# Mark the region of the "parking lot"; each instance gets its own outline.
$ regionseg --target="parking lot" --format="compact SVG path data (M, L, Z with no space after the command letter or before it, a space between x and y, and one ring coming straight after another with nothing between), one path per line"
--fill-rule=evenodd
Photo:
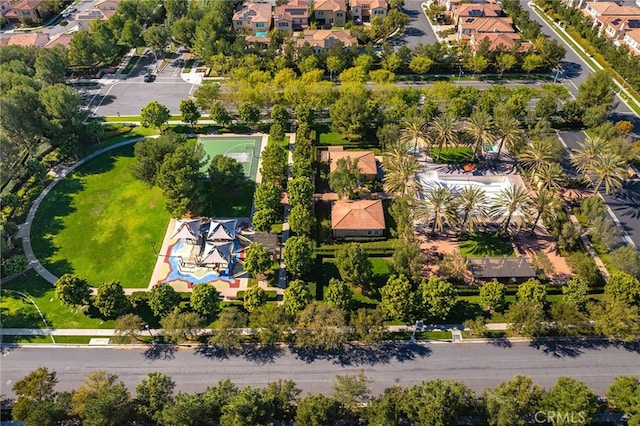
M180 114L179 105L182 100L188 98L196 86L181 79L181 73L184 63L180 55L174 55L165 67L159 70L154 81L145 83L144 77L148 70L155 70L155 59L152 53L140 57L136 65L127 76L121 79L116 79L108 75L98 81L98 85L94 87L80 87L81 94L85 100L85 106L98 116L133 115L138 115L140 110L150 102L155 100L167 106L172 114Z

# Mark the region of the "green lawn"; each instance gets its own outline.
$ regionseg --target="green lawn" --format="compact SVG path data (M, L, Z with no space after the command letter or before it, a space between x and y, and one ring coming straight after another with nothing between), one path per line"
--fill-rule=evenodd
M20 344L24 343L41 344L49 344L53 343L51 336L13 336L3 335L3 343L15 343ZM88 336L53 336L56 344L89 344L92 337ZM102 336L96 336L99 338L105 338Z
M443 163L448 163L452 164L463 163L471 161L473 154L473 150L468 147L460 147L446 148L445 146L440 154L439 160L436 162ZM438 149L433 147L430 151L431 157L435 160L438 155Z
M55 187L42 203L33 222L32 241L34 251L45 267L58 276L67 273L75 273L88 279L93 286L112 279L119 280L124 287L147 287L155 261L150 241L161 242L170 217L164 206L164 200L160 189L148 187L131 176L129 170L134 161L133 146L130 145L104 154L81 167Z
M509 238L501 235L500 233L486 232L480 232L476 233L471 233L463 235L458 238L458 242L461 253L463 257L498 257L507 256L511 257L515 256L514 250Z
M320 145L340 145L349 144L350 142L344 138L339 133L335 132L330 132L328 133L324 133L320 134L319 141Z
M98 318L93 318L89 315L88 308L75 308L67 306L58 301L55 296L54 286L46 281L33 271L27 271L26 277L19 277L7 283L3 283L3 290L1 294L0 308L3 328L43 328L44 324L32 303L23 301L22 297L14 293L5 290L15 290L27 294L37 305L42 312L49 327L60 328L93 328L108 329L114 326L114 321L103 321Z

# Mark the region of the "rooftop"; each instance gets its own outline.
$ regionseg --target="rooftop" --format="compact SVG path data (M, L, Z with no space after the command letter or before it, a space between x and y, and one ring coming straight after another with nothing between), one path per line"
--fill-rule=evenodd
M381 200L360 200L356 201L342 200L334 202L331 213L332 229L337 230L356 230L385 229L385 225L384 212Z
M501 257L497 258L483 257L485 258L469 258L469 268L475 278L484 278L488 279L497 278L525 278L534 277L535 273L526 258Z

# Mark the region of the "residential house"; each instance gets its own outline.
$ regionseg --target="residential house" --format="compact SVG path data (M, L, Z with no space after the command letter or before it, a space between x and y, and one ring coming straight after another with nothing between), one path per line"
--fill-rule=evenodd
M497 0L472 0L470 3L469 0L440 0L439 2L441 6L444 6L446 11L451 11L458 6L469 3L478 4L493 4L497 3Z
M18 23L24 21L29 21L36 22L45 17L49 12L49 6L42 0L21 0L11 6L11 10L8 10L5 14L6 20L10 23Z
M460 18L475 17L496 17L505 16L500 6L496 4L475 4L465 3L467 4L462 4L454 8L450 13L452 23L457 23Z
M90 21L94 19L104 20L108 19L115 14L120 0L101 0L95 4L92 8L82 12L78 12L75 16L75 19L79 21Z
M351 0L350 2L351 14L355 22L366 23L371 22L372 19L376 17L384 18L387 15L388 7L386 0Z
M371 151L347 151L342 147L330 147L326 152L324 159L329 163L330 172L336 171L338 160L345 158L349 158L354 161L357 160L358 167L363 176L370 180L374 180L377 174L377 167L374 153Z
M52 48L58 46L62 46L68 49L70 46L71 40L76 33L59 33L51 38L44 46L46 48Z
M11 10L12 7L11 2L10 0L0 0L0 14L4 17L6 13Z
M609 40L622 40L626 32L636 29L640 29L640 9L638 16L629 16L619 17L615 16L599 17L595 19L600 26L599 33Z
M636 30L627 31L622 40L625 44L629 46L630 52L635 55L640 55L640 29L634 29Z
M343 26L346 24L347 8L345 0L316 0L314 4L314 12L317 25L322 27Z
M514 33L513 20L509 17L480 17L478 18L471 17L459 18L457 26L457 40L468 39L471 34L488 33Z
M317 52L328 50L330 47L339 42L345 47L357 46L357 38L351 35L350 30L306 30L302 33L302 37L296 39L296 46L299 47L307 43Z
M291 0L289 3L276 7L274 15L274 28L280 31L298 31L306 29L308 27L309 19L309 3L303 0Z
M385 222L383 206L381 200L361 200L355 201L343 200L335 201L332 207L331 216L332 229L334 237L338 238L353 237L383 237L385 229Z
M271 28L271 5L268 3L256 3L244 2L233 16L232 20L233 30L242 30L248 33L255 35L259 33L267 33Z
M43 47L49 42L49 38L48 34L38 33L13 33L8 38L4 38L2 44L9 45L14 45L26 47Z
M482 46L482 43L487 43L483 40L487 40L488 44L486 46L489 51L510 51L517 45L517 51L521 53L526 52L534 48L533 44L529 42L523 42L519 34L517 33L480 33L478 34L471 34L468 45L474 53L474 54L478 52Z
M592 18L603 16L615 16L619 17L626 16L638 16L640 13L640 9L633 6L621 6L613 2L587 2L585 9L581 10L583 14Z

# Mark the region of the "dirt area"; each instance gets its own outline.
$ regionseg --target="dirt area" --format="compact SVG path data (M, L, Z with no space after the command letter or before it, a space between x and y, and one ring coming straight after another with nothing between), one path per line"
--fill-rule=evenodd
M423 268L423 274L430 276L437 274L439 268L439 264L445 254L458 250L458 245L457 238L452 234L447 234L443 235L439 234L432 236L428 234L419 234L417 237L420 244L420 247L425 257L425 264Z
M557 251L556 244L550 234L544 229L537 227L535 235L531 236L528 232L523 232L512 238L513 246L517 256L523 256L530 257L541 251L545 253L553 266L554 272L552 279L559 281L566 281L571 277L572 273L571 269L567 263L565 258L560 256Z

